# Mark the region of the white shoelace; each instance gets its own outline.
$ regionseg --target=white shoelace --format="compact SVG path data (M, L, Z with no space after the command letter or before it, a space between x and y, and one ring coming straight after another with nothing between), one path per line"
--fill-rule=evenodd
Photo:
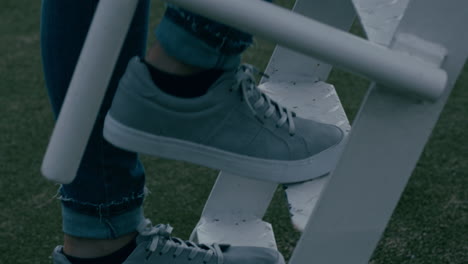
M276 123L276 127L281 127L287 123L289 133L292 137L295 133L295 126L293 118L297 115L292 111L274 101L257 87L254 75L257 74L267 76L251 65L246 64L242 64L239 68L236 74L237 83L233 88L234 90L241 89L245 101L255 117L263 124L263 119L267 119L273 117L276 112L280 116ZM259 109L263 108L265 104L268 107L264 113L258 113ZM252 105L250 98L256 100Z
M219 245L213 243L213 246L209 246L204 244L198 244L188 241L184 241L178 238L170 237L173 229L170 225L161 224L153 227L149 219L145 219L138 228L139 233L144 236L151 236L151 241L146 249L150 251L150 255L155 252L159 248L163 248L159 251L161 255L168 253L172 249L176 248L173 253L173 257L179 257L184 251L189 250L188 260L193 260L196 256L200 254L204 255L203 259L203 263L206 263L213 258L217 259L217 264L224 264L223 255Z

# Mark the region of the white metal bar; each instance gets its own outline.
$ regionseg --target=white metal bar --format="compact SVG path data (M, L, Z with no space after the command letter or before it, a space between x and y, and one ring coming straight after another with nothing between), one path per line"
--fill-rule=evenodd
M468 2L464 0L443 1L435 0L412 0L396 32L396 37L406 33L434 43L438 43L448 50L448 55L441 67L447 71L449 79L446 90L441 99L432 105L393 94L373 84L353 125L348 144L317 205L303 235L300 240L291 259L290 264L316 263L339 264L360 264L368 262L385 228L411 174L446 102L452 88L468 56L468 34L459 33L465 31L467 18Z
M46 152L41 169L44 176L49 179L61 183L70 183L74 179L91 132L108 84L138 2L134 0L100 0L91 26L80 56L65 99Z
M415 95L425 99L435 100L443 93L447 80L445 71L412 55L394 51L376 44L295 13L288 10L262 1L240 0L168 0L166 1L253 34L265 37L277 43L303 53L369 78L390 89L409 94Z

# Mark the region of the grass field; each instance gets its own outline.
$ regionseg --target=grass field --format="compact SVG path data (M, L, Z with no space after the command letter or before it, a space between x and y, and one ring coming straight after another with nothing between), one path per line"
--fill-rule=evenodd
M57 185L42 178L39 171L41 161L48 139L53 127L53 121L43 81L39 48L39 32L40 0L1 0L0 5L0 230L0 264L21 263L50 263L49 256L55 245L62 243L61 223L59 203L55 197ZM438 263L468 264L468 68L465 68L416 169L413 174L387 229L370 263L409 263L413 264ZM184 163L147 157L143 157L148 174L148 187L152 193L147 197L145 208L147 215L156 222L170 222L175 228L175 235L187 238L197 221L217 173L212 170ZM274 225L280 250L288 257L298 237L289 223L283 194L279 189L265 219ZM367 86L366 80L338 71L333 71L331 80L336 86L350 119L355 115ZM245 60L261 68L265 67L273 47L271 43L260 40L245 54ZM151 21L155 26L162 11L161 1L154 1Z

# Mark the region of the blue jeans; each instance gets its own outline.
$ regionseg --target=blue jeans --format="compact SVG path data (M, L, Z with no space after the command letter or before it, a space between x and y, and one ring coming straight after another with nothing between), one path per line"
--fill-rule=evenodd
M137 56L144 57L146 46L150 0L139 0L138 6L112 77L95 125L75 179L71 184L63 185L59 189L62 206L63 230L66 234L87 238L106 239L115 238L133 232L144 217L142 207L144 195L145 173L137 154L116 148L102 138L103 120L110 106L120 78L123 74L130 58ZM90 24L98 2L94 0L43 0L41 20L41 48L45 80L54 114L58 115ZM155 31L156 36L163 47L170 55L188 64L205 68L230 69L236 68L240 62L240 55L252 42L252 36L234 29L169 5L165 14Z

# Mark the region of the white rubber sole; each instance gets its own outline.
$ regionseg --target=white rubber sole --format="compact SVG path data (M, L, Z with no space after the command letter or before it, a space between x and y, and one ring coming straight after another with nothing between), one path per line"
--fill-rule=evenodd
M335 166L342 148L340 143L316 155L307 159L291 161L261 159L225 151L211 147L172 138L154 135L146 132L140 131L122 124L107 114L105 121L103 133L106 140L118 147L131 151L171 159L185 161L223 171L240 176L278 183L296 183L314 179L328 174Z

